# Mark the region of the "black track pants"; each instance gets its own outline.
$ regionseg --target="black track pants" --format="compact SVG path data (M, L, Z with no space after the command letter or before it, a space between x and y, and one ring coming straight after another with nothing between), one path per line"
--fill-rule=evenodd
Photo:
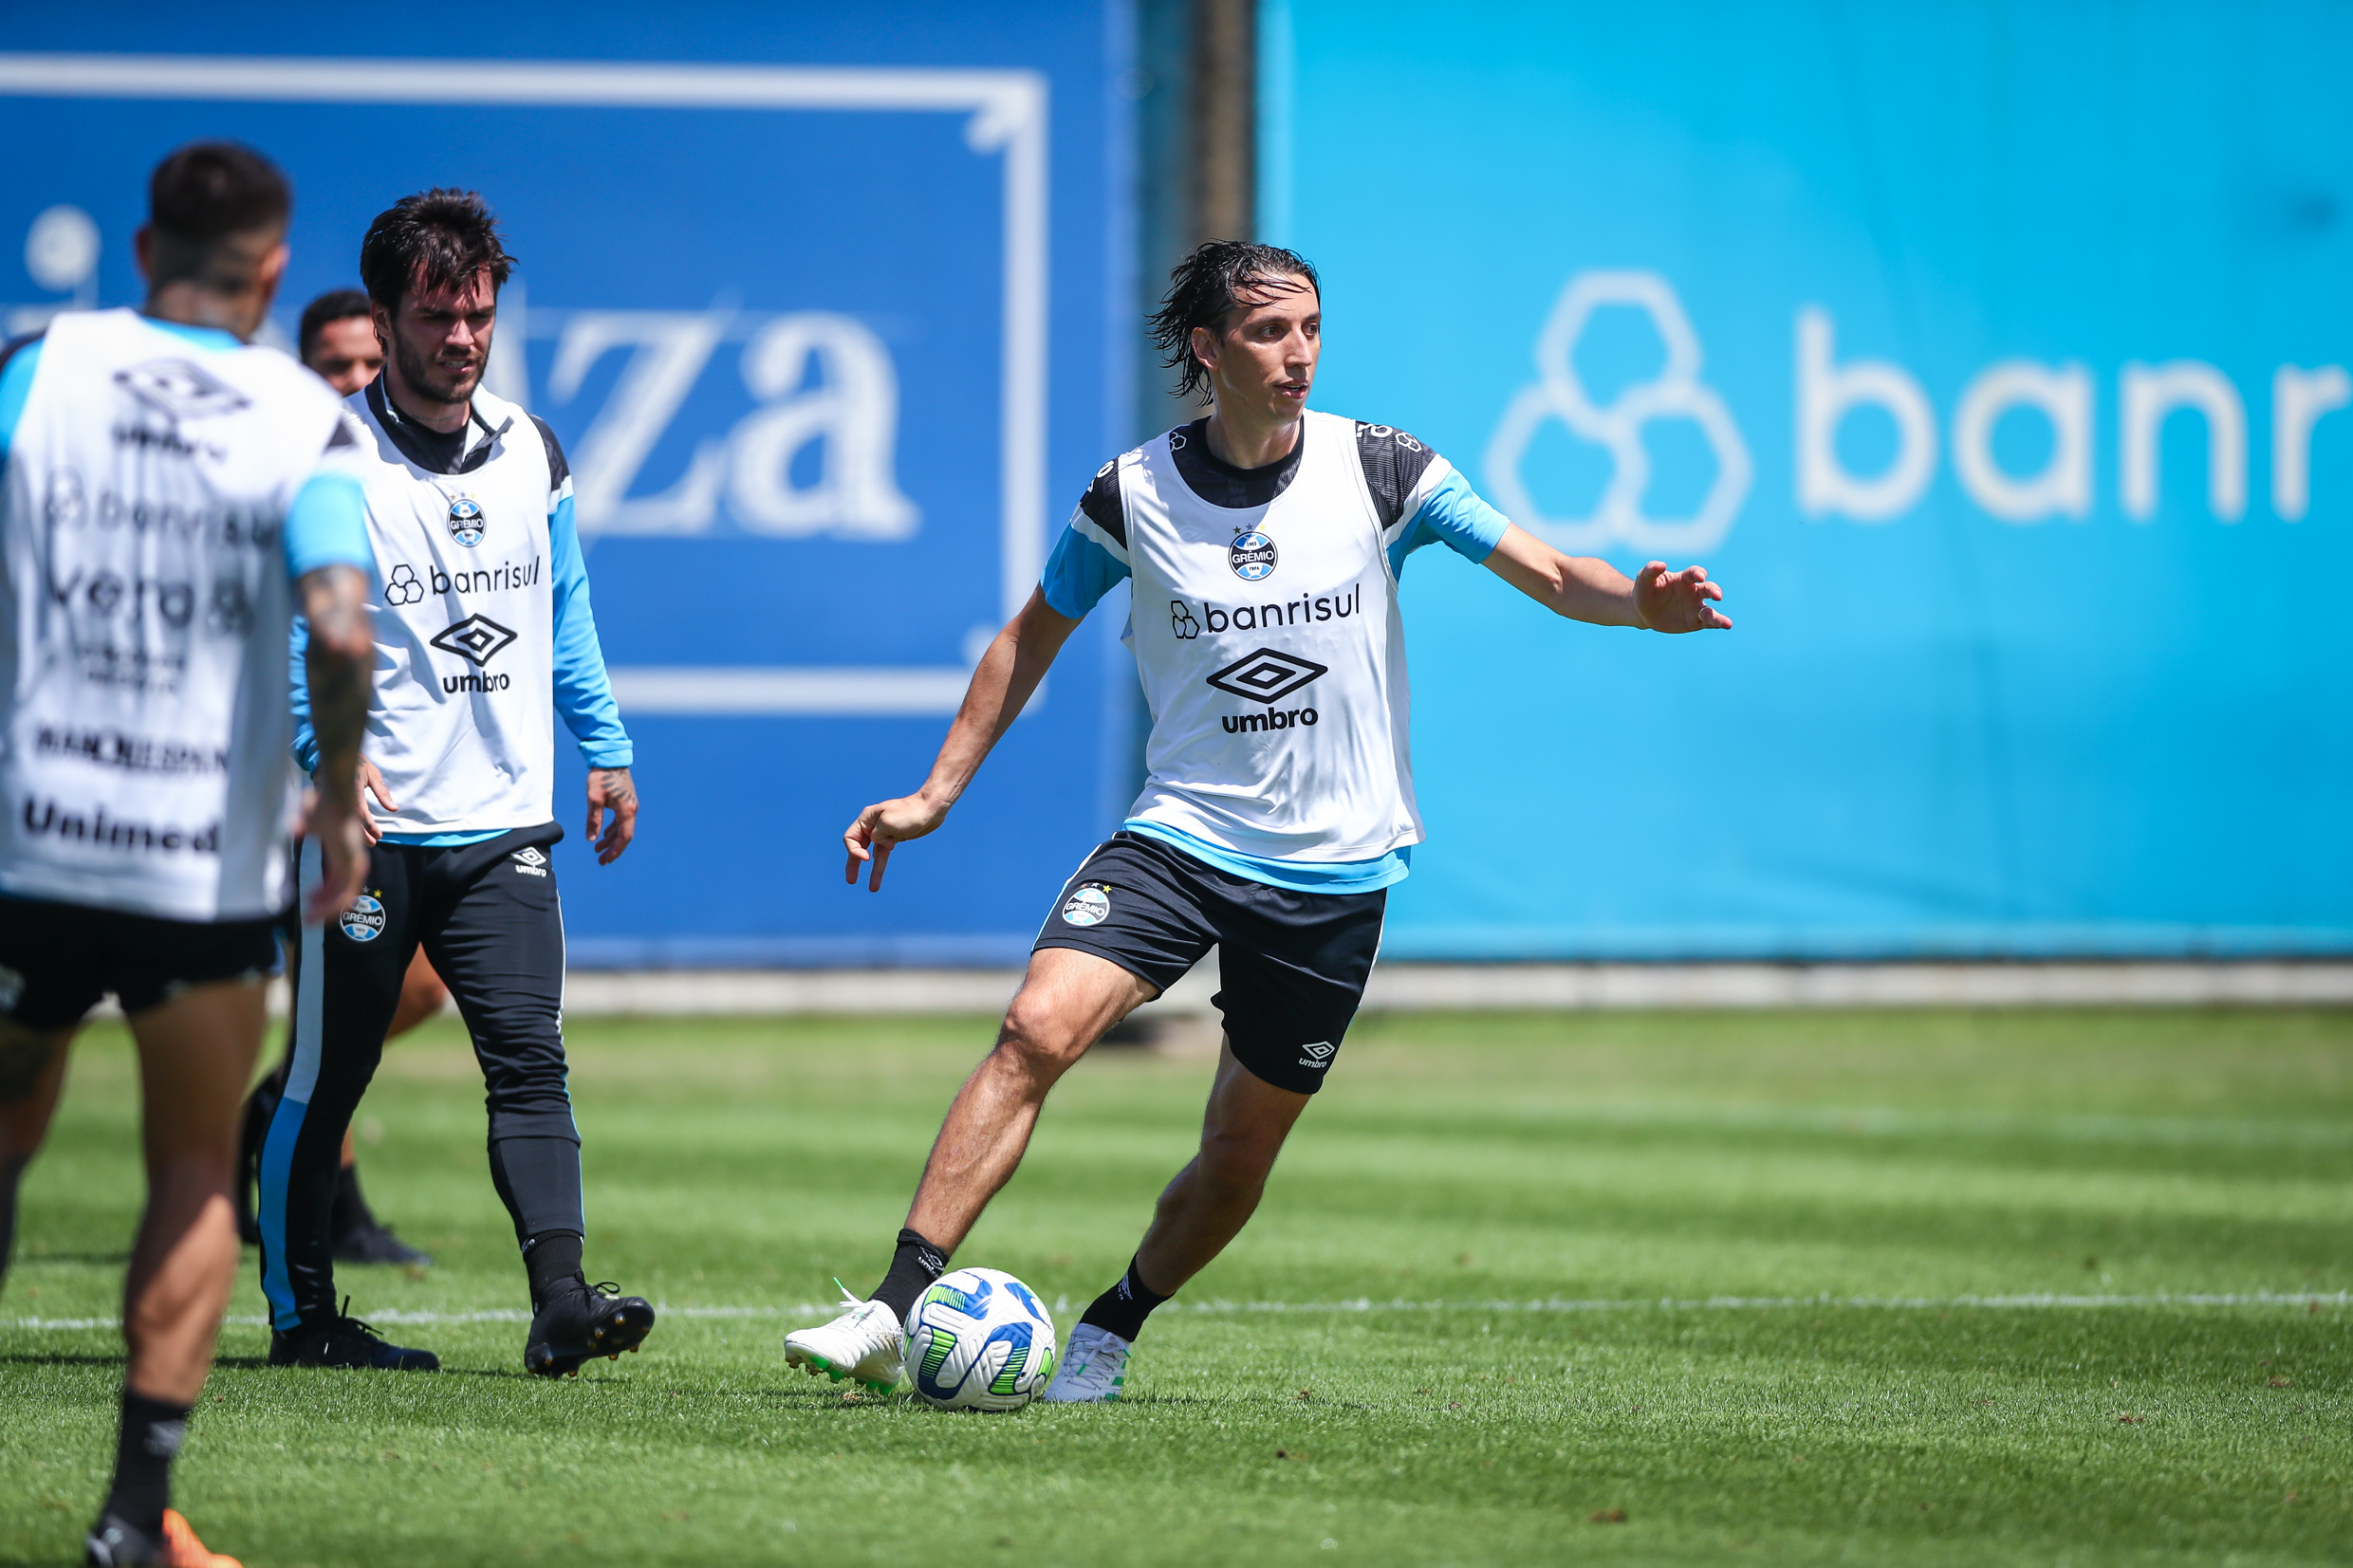
M304 928L294 966L294 1041L288 1078L264 1144L258 1182L263 1286L278 1329L332 1317L336 1309L330 1218L343 1134L377 1068L413 954L420 944L449 987L467 1024L486 1080L491 1172L515 1224L518 1242L552 1229L584 1233L578 1137L567 1092L561 1018L565 948L560 902L547 849L563 833L550 822L468 846L377 845L362 897L322 928ZM304 846L302 885L306 896L319 875L316 845Z

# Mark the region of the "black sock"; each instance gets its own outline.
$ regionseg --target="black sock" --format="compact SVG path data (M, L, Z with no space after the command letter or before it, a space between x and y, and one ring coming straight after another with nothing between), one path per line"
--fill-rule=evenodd
M869 1298L886 1303L903 1321L921 1294L946 1271L947 1261L941 1251L917 1232L903 1228L898 1235L895 1256L883 1280Z
M138 1394L126 1386L123 1394L116 1472L104 1510L154 1539L161 1539L163 1513L170 1502L170 1467L185 1437L185 1425L193 1407L169 1403Z
M376 1220L363 1195L355 1165L340 1168L330 1216L330 1235L338 1239L375 1227Z
M1081 1319L1081 1324L1097 1326L1131 1343L1138 1337L1149 1313L1172 1298L1154 1292L1142 1282L1133 1258L1122 1279L1092 1302Z
M582 1263L584 1238L570 1231L548 1231L533 1237L525 1248L524 1259L529 1278L532 1302L536 1312L559 1287L568 1281L584 1281Z

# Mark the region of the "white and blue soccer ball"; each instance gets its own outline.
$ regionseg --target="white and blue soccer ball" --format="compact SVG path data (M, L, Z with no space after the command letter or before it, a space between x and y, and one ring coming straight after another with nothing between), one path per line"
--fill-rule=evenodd
M988 1268L961 1268L942 1276L921 1295L905 1321L905 1357L917 1396L940 1409L1006 1411L1021 1408L1043 1392L1052 1377L1057 1356L1056 1332L1050 1315L1029 1288L1010 1274Z

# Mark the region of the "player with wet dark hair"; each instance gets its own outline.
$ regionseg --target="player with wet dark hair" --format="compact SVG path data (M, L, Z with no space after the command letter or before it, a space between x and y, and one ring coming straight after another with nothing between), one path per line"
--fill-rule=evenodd
M1507 522L1435 451L1403 432L1308 409L1324 325L1318 276L1296 253L1244 241L1203 244L1177 268L1152 330L1186 391L1207 390L1210 413L1103 465L1079 502L1031 599L981 658L929 777L915 794L868 805L844 833L847 876L878 890L894 847L936 830L1086 613L1121 579L1133 580L1131 640L1152 716L1145 786L1125 822L1071 877L1047 920L995 1043L951 1104L881 1283L830 1322L787 1336L787 1361L882 1387L899 1378L904 1319L1017 1165L1051 1086L1111 1026L1219 948L1225 1040L1196 1156L1170 1183L1125 1274L1084 1310L1044 1398L1069 1403L1120 1397L1130 1349L1149 1314L1220 1253L1255 1210L1279 1150L1336 1061L1378 950L1387 897L1422 834L1407 759L1408 687L1398 579L1415 549L1441 542L1559 615L1592 623L1680 633L1729 626L1704 571L1650 563L1631 581L1600 560L1567 557Z
M339 1150L380 1059L414 956L421 948L455 997L486 1079L490 1175L515 1228L533 1312L523 1353L528 1371L551 1377L638 1346L655 1322L647 1301L586 1281L584 1197L561 1026L565 937L550 850L564 833L554 819L552 723L560 713L588 764L587 831L602 864L620 858L635 835L634 752L613 699L595 629L565 457L547 425L482 387L502 286L514 267L490 209L475 193L438 189L405 197L373 221L360 251L372 323L387 352L381 374L345 401L365 452L366 521L382 588L373 619L381 682L358 771L363 821L374 846L365 891L323 930L306 932L297 962L294 1044L286 1085L262 1144L257 1211L273 1364L437 1370L432 1353L392 1345L338 1306L332 1228ZM298 714L297 756L319 766Z

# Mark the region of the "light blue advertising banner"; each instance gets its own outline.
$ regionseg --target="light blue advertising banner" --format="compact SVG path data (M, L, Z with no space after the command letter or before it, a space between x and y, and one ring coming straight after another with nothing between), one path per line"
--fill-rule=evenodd
M269 6L242 16L255 52L225 53L218 20L139 8L136 30L95 7L14 18L0 66L0 132L10 150L1 207L0 304L11 333L35 328L57 309L137 301L131 247L153 164L194 137L240 138L280 160L295 184L294 264L277 313L283 335L313 293L353 284L367 222L402 194L441 184L479 190L498 212L519 267L502 298L489 383L549 422L567 452L602 640L636 750L645 814L629 856L602 869L581 848L581 767L568 743L554 809L572 835L559 851L573 963L1015 962L1060 881L1122 803L1103 738L1125 735L1115 613L1076 641L942 836L899 861L880 898L843 886L841 831L863 804L918 785L981 648L1036 583L1047 537L1124 431L1109 302L1122 273L1124 27L1102 2L914 8L870 15L820 6L511 7L448 28L385 28L378 15ZM134 29L141 53L109 53Z
M1406 428L1449 456L1512 519L1568 552L1704 565L1725 585L1732 632L1676 639L1554 622L1485 572L1425 551L1403 588L1415 678L1414 759L1430 838L1391 903L1389 955L1481 958L2313 953L2353 950L2353 864L2346 821L2353 710L2336 603L2353 528L2353 9L2319 3L2051 4L1408 5L1276 0L1262 11L1262 227L1324 269L1326 349L1316 398L1325 410Z

